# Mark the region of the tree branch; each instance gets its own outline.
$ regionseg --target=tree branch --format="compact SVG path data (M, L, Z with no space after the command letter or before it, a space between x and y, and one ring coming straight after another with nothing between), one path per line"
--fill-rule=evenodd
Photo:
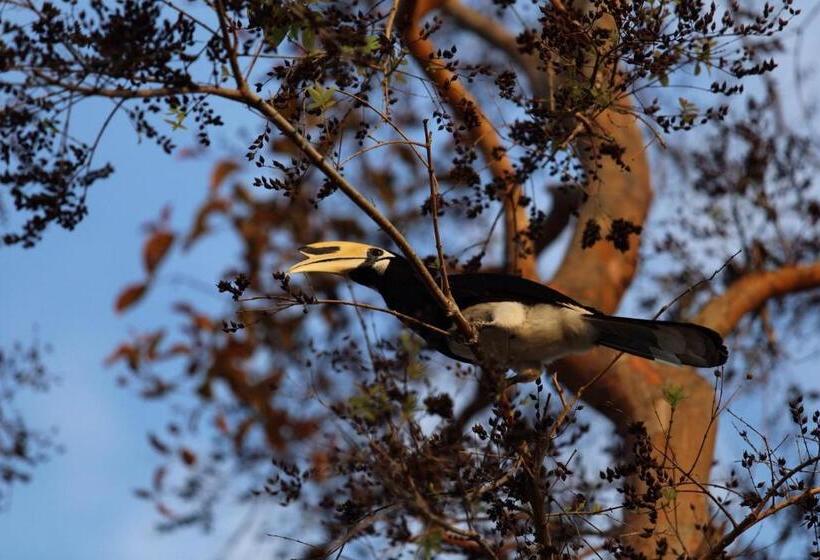
M720 556L724 550L742 534L762 520L786 508L797 504L808 497L820 494L820 487L811 487L776 504L764 509L768 500L777 495L778 489L800 471L807 467L820 462L820 456L814 456L804 461L789 471L775 484L769 490L760 501L759 505L740 522L703 556L703 560L711 560Z
M433 225L435 241L441 279L441 289L448 298L452 298L448 276L447 269L439 227L439 209L438 204L439 194L438 183L435 173L432 156L432 136L428 129L428 120L424 118L423 123L427 161L428 178L430 191L430 208Z
M526 73L533 95L546 100L551 93L548 73L539 68L541 64L540 59L535 55L523 53L519 47L515 36L507 32L506 28L497 19L490 17L471 7L464 4L459 0L444 0L441 9L449 15L462 27L472 32L502 51Z
M788 294L820 287L820 261L811 264L788 266L775 270L746 274L729 286L725 292L706 303L697 315L693 318L694 322L711 328L725 336L730 334L744 315L757 309L768 300Z
M551 190L553 205L545 220L536 227L534 225L531 234L534 244L534 251L537 256L553 243L569 225L571 217L581 206L583 202L583 190L579 187L573 186L569 188L555 188Z
M402 20L404 41L410 52L462 121L474 123L469 133L474 142L478 145L494 178L503 185L502 200L505 213L505 250L506 268L508 272L530 278L536 278L535 259L531 241L528 237L528 218L525 207L521 205L521 187L515 181L516 171L503 143L491 122L483 112L477 100L464 86L455 74L447 68L445 62L436 57L436 49L433 43L423 35L419 24L425 14L440 5L440 1L408 0L402 7L403 16Z
M240 298L239 302L246 302L264 300L271 300L276 301L279 307L274 310L273 314L288 308L305 305L340 305L384 313L392 315L404 322L414 324L422 328L427 329L443 336L450 336L452 333L420 320L416 318L390 309L359 302L335 299L321 299L323 298L312 299L308 302L304 302L285 296L252 296L245 298ZM271 312L267 309L251 309L247 311L258 312Z

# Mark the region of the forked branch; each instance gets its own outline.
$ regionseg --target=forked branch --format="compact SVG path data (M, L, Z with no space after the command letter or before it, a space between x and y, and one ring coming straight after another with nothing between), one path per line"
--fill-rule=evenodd
M430 11L440 5L438 1L409 0L402 5L404 41L410 52L436 86L439 92L462 121L470 123L469 132L471 139L478 145L493 176L503 187L501 197L504 208L505 224L505 252L506 268L508 272L530 278L536 278L535 259L531 241L528 236L529 222L525 207L521 204L522 188L515 180L516 170L496 129L483 111L479 102L465 87L456 74L449 69L444 61L436 56L436 46L424 34L421 27L421 20Z
M761 307L767 300L789 294L820 287L820 261L811 264L788 266L776 270L751 273L745 275L736 281L722 294L709 301L694 318L694 322L710 327L725 336L731 333L744 315Z

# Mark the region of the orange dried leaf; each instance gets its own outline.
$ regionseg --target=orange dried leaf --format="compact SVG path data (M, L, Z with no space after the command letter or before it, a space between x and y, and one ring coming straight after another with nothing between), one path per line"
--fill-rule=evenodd
M163 484L167 470L165 466L158 466L154 471L152 478L152 485L153 489L157 492L161 492L163 489Z
M164 356L167 357L190 354L191 350L189 346L183 343L175 343L165 352Z
M145 244L143 250L143 259L145 268L148 273L152 274L166 254L173 242L174 238L174 234L168 231L158 230L152 234Z
M235 161L226 159L227 160L222 160L216 164L212 173L209 187L211 192L215 192L228 176L239 168L239 166Z
M214 422L218 430L224 435L228 435L230 432L228 425L227 420L223 414L219 413L215 418Z
M142 390L139 395L146 399L155 399L163 396L175 388L175 384L168 383L158 378L157 378L152 381L151 385Z
M128 286L119 294L115 303L115 311L121 313L134 304L143 297L147 288L147 283L136 283Z
M126 343L123 343L112 352L109 356L105 358L104 365L106 366L110 366L120 360L125 360L128 366L132 371L136 371L139 366L139 352L134 346Z
M157 359L158 355L158 348L160 343L164 337L165 333L164 329L159 329L159 330L149 333L144 336L143 343L145 350L145 355L147 359L152 361Z
M205 315L198 314L193 316L193 322L196 327L200 330L212 332L216 330L214 325L212 321Z
M158 512L165 517L172 519L176 517L173 511L167 506L163 503L159 502L156 505Z
M190 467L195 465L197 461L197 457L194 452L187 448L184 447L179 450L180 457L185 464Z
M311 455L312 471L312 478L318 482L322 482L330 476L331 472L331 466L328 454L324 451L316 451Z
M196 240L209 231L207 220L212 213L224 213L230 208L230 201L219 198L215 198L206 202L197 212L192 226L185 238L183 249L188 250Z

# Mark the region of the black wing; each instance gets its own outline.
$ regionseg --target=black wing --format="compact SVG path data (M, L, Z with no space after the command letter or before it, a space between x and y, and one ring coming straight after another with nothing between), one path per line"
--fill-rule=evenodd
M516 276L496 273L466 273L464 274L453 274L448 277L454 298L459 307L463 309L481 303L507 301L516 301L526 305L541 304L552 304L564 306L575 306L583 308L595 313L600 313L593 308L582 304L556 290L542 284Z

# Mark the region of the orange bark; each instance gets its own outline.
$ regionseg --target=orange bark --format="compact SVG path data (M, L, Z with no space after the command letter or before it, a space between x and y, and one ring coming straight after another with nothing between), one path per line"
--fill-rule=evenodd
M704 529L710 522L709 502L702 485L708 482L713 458L717 422L713 412L714 390L709 381L692 368L671 367L625 355L583 395L583 399L610 418L622 435L633 422L643 423L659 456L665 453L667 465L676 484L674 498L657 503L659 514L651 539L637 536L650 523L645 511L626 512L620 535L638 551L653 557L659 540L665 539L669 547L667 556L696 553L704 548ZM595 160L599 141L582 135L575 140L588 171L597 178L588 188L588 201L581 207L572 242L551 284L565 293L607 312L615 312L637 269L639 237L632 237L629 249L623 253L608 242L600 242L588 249L582 249L583 230L588 220L595 220L606 231L611 221L620 218L642 226L652 203L650 170L638 121L629 113L629 100L622 100L620 105L602 113L595 120L596 131L625 150L623 158L628 170L609 159ZM471 135L480 146L495 177L509 179L513 168L493 127L471 95L435 55L435 45L419 36L419 21L430 10L443 7L464 26L507 53L516 47L512 38L456 0L421 0L406 2L405 43L446 100L457 111L468 105L479 118ZM745 276L705 306L695 321L728 335L743 315L756 309L769 298L820 285L820 263ZM562 383L575 392L608 366L615 353L601 348L583 355L565 358L556 363ZM516 233L527 227L523 209L515 203L521 192L518 186L508 181L506 205L507 255L515 254ZM536 95L545 90L547 77L529 58L511 55L527 74ZM685 398L673 409L664 396L664 389L671 386L681 389ZM528 257L519 263L525 276L535 278L535 259L528 250ZM565 12L564 4L553 0L553 6Z
M463 122L470 123L469 132L472 141L478 145L493 176L505 186L501 195L504 207L505 229L505 256L507 272L530 278L536 278L535 257L530 238L526 235L529 227L529 219L525 207L519 203L522 197L521 188L515 181L515 168L506 151L505 146L492 123L483 112L479 103L452 71L446 68L446 62L436 56L437 49L431 40L423 37L420 23L426 13L441 6L442 0L410 0L402 3L402 13L400 19L405 44L442 96Z
M820 286L820 261L811 264L788 266L772 271L766 271L747 274L736 281L721 295L714 298L703 307L694 320L719 332L725 336L732 332L743 315L757 309L769 299L813 288Z

